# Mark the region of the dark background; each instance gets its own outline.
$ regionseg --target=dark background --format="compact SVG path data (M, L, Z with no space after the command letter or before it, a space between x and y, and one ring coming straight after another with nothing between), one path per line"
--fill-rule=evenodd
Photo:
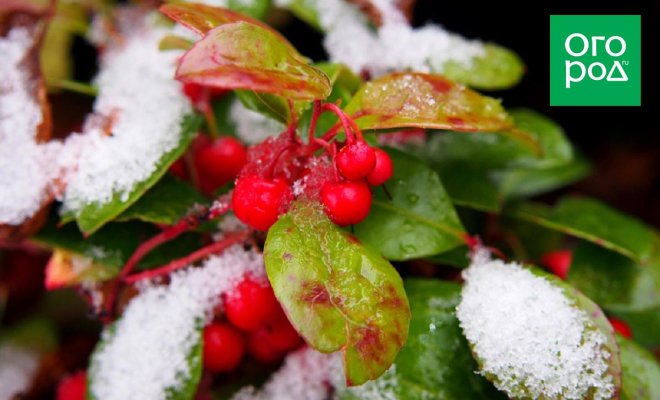
M464 1L419 0L415 8L413 24L418 26L430 22L441 24L449 30L467 37L495 42L516 51L526 63L527 71L519 86L506 91L487 93L502 99L506 107L522 106L532 108L547 115L562 125L571 140L593 163L594 170L590 177L568 188L562 192L580 192L598 197L621 209L638 216L653 225L660 226L660 122L659 58L660 1L570 1L564 0L523 2L519 1L492 1L486 2ZM549 107L549 18L550 14L637 14L642 16L642 107ZM283 31L302 53L314 59L323 59L325 54L320 44L322 37L299 21L294 21ZM555 196L546 196L550 202Z

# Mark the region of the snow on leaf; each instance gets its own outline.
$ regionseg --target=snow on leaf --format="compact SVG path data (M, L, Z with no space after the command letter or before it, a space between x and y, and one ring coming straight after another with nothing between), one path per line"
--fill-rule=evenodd
M190 267L172 274L168 285L145 284L138 295L131 300L120 319L105 331L91 359L88 388L90 398L101 400L151 399L193 399L201 374L201 328L211 318L215 309L221 305L222 295L234 290L245 274L265 280L262 255L253 251L246 251L240 246L233 246L220 255L210 257L200 268Z
M307 64L307 60L303 57L286 41L268 29L243 21L220 25L208 32L206 36L195 44L182 58L175 77L185 83L193 83L227 89L245 89L275 94L295 100L305 100L324 99L330 94L331 86L327 76L319 70Z
M74 215L81 230L90 234L117 216L137 200L166 172L168 167L180 156L192 139L201 123L201 118L191 115L192 108L181 87L172 77L180 52L173 51L161 52L158 48L161 39L172 31L154 27L151 21L142 17L135 24L125 40L108 47L104 55L99 76L95 79L100 91L94 106L94 114L88 117L83 136L88 142L77 159L78 167L69 178L63 201L65 214Z
M268 275L276 295L294 326L313 348L325 353L343 350L347 385L358 385L379 376L389 368L407 338L410 310L401 279L394 268L376 252L341 230L328 219L319 204L304 200L298 202L269 230L264 254Z
M49 140L51 135L50 109L46 97L45 87L39 74L38 59L34 41L36 33L27 27L17 27L8 31L6 37L0 37L0 74L2 78L0 85L0 172L0 237L13 237L26 235L37 229L46 212L44 208L51 199L50 186L51 178L47 170L54 167L49 161L44 159L43 148L40 144Z
M457 318L480 366L480 372L512 398L579 399L615 399L621 384L621 368L618 347L609 323L598 306L569 285L555 277L537 270L528 270L518 264L492 260L486 251L481 249L474 254L470 267L462 273L466 283L462 291L462 299L457 308Z
M438 75L415 73L393 73L367 83L360 89L346 107L345 111L354 117L361 129L382 129L408 127L462 131L503 131L513 127L513 122L497 100L479 94Z

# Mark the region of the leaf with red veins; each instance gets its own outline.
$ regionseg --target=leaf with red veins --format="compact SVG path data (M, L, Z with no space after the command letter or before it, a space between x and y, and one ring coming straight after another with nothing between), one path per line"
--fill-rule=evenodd
M498 100L481 95L463 86L438 75L418 73L393 73L369 82L362 86L346 107L344 111L353 116L361 129L383 129L411 127L460 131L502 131L512 128L513 122Z
M222 25L241 21L257 25L272 32L285 42L286 40L280 33L263 22L245 15L229 9L193 3L178 3L173 4L166 4L160 7L161 12L175 21L187 27L202 36L206 35L212 29Z
M355 237L340 229L328 219L319 203L308 200L299 200L293 204L289 212L270 228L266 242L264 256L268 276L276 295L292 324L311 346L322 352L328 353L341 350L343 354L347 385L358 385L378 377L389 368L407 339L411 313L400 276L390 263L374 250L361 244Z
M239 21L214 28L190 50L182 57L175 77L183 83L193 83L225 89L244 89L275 94L294 100L307 100L324 99L330 94L331 86L328 77L321 71L307 64L307 60L296 51L292 46L270 30L250 23Z

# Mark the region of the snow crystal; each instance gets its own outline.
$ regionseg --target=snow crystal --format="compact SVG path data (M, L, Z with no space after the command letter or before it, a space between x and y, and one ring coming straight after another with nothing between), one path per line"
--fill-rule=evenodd
M35 142L35 133L42 120L42 111L34 98L28 69L20 65L34 42L29 29L18 27L11 30L6 37L0 39L0 106L0 224L18 225L38 211L48 196L48 179L44 171L47 166L42 163L40 146Z
M380 12L383 22L382 26L375 31L369 26L366 18L356 6L344 0L314 0L305 2L315 8L321 25L327 33L323 43L331 60L344 63L356 72L367 71L375 77L394 71L441 72L446 62L450 61L469 66L475 57L482 56L485 52L483 44L477 40L469 40L445 30L440 26L431 24L418 28L413 28L408 25L405 18L392 0L376 0L371 2ZM283 7L290 6L291 0L277 0L276 4Z
M28 389L33 377L37 370L39 359L36 353L23 348L6 344L0 346L0 399L11 399L15 396Z
M141 293L130 302L123 315L114 326L103 333L105 344L94 357L90 368L91 390L100 400L158 400L166 398L167 390L181 386L189 375L186 358L198 339L198 325L211 319L213 311L220 305L222 294L233 290L245 274L266 279L262 255L256 252L243 250L241 246L233 246L220 255L211 257L199 268L190 268L173 273L169 285L163 286L148 284L141 288Z
M276 136L284 130L285 126L276 120L267 117L259 113L246 108L238 99L235 99L230 106L229 116L235 127L237 136L245 142L250 144L259 143L269 137Z
M327 399L336 381L343 379L343 372L340 353L324 354L310 348L305 347L288 354L282 367L276 371L259 391L250 386L244 387L232 397L232 400L323 400Z
M158 51L158 45L162 37L170 31L145 25L126 40L124 46L107 48L102 61L101 71L95 82L100 91L94 106L95 115L88 119L84 131L89 141L81 153L77 170L70 178L64 197L64 210L79 210L87 204L108 202L118 192L124 200L137 183L146 179L155 171L156 165L163 155L174 148L179 142L182 117L191 111L191 107L178 82L173 79L176 62L181 53L177 51ZM105 124L99 122L100 118L111 122L112 132L110 136L104 130Z
M522 397L556 399L583 399L593 390L593 399L609 399L615 391L611 376L607 375L609 352L602 347L606 342L606 336L597 329L582 310L578 309L559 287L553 286L548 280L536 276L516 263L505 263L500 260L491 260L487 253L482 250L473 255L471 266L463 273L466 283L462 292L462 299L457 308L457 316L464 332L482 363L480 374L496 376L495 385L513 397ZM527 391L520 390L523 384Z

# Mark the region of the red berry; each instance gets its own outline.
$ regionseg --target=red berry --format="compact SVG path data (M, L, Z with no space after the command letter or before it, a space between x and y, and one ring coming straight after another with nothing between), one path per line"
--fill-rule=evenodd
M376 163L376 156L373 148L361 141L357 141L343 147L336 156L335 162L340 173L348 180L357 180L365 178L372 172Z
M187 180L189 177L187 169L185 162L183 158L179 158L170 166L169 171L171 174L182 180Z
M233 292L226 296L225 303L225 311L227 319L235 326L242 330L250 332L263 328L278 319L281 315L281 309L272 289L269 285L260 283L250 278L245 278L236 288Z
M194 83L187 83L183 85L183 91L184 93L195 107L200 109L206 106L206 105L210 100L210 98L219 96L225 93L226 90L216 88L206 87L202 85Z
M393 165L392 161L390 157L384 150L380 149L375 149L375 153L376 161L375 165L371 173L367 176L367 180L371 186L377 186L381 185L391 178L393 171Z
M267 329L269 342L274 349L281 352L288 352L298 347L302 342L302 340L298 333L285 316L274 323Z
M203 99L204 93L204 89L202 85L191 83L187 83L183 85L183 92L189 99L193 104L197 104Z
M195 153L195 167L198 174L201 191L210 196L215 191L229 182L234 180L247 161L247 152L245 146L235 138L227 136L223 136L218 138L211 142L200 144Z
M57 388L56 399L59 400L85 400L86 396L86 371L80 371L61 379Z
M257 361L267 364L273 363L282 359L285 353L286 352L279 351L274 348L270 340L270 334L266 329L262 329L250 334L247 340L248 353Z
M615 332L628 339L632 339L632 331L630 327L629 327L627 323L617 318L611 317L608 318L608 319L613 328Z
M346 182L326 183L321 190L321 199L324 205L329 218L336 224L343 226L359 223L367 216L370 210L372 200L369 188L363 181L355 181L353 182Z
M566 279L572 262L572 252L569 250L558 250L546 253L541 259L541 264L547 268L550 271L559 277L564 280Z
M266 231L277 221L279 215L293 198L293 194L290 187L282 180L278 179L272 180L267 180L255 175L249 175L238 179L232 197L232 205L234 213L239 220L257 230Z
M216 323L212 323L204 328L203 335L203 363L205 368L210 371L216 373L230 372L236 368L242 359L245 351L245 341L239 331L227 324Z

